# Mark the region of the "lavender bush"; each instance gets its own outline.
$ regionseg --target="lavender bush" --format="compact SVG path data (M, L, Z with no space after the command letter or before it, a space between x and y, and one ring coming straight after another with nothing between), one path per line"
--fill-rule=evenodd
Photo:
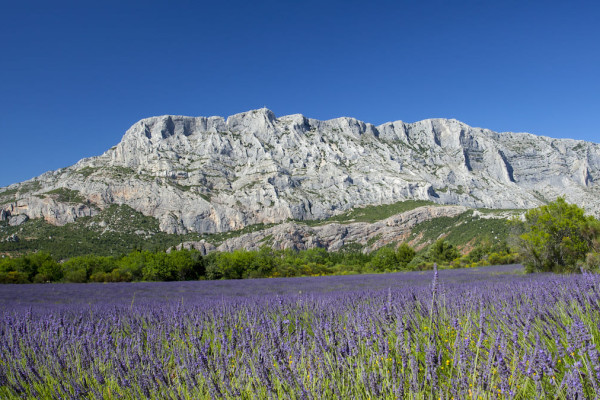
M561 276L553 275L521 275L515 266L375 275L235 281L61 285L5 285L0 288L0 398L57 398L68 399L135 398L168 399L228 398L262 399L383 398L553 398L582 399L600 396L600 356L596 346L599 338L600 280L596 275Z

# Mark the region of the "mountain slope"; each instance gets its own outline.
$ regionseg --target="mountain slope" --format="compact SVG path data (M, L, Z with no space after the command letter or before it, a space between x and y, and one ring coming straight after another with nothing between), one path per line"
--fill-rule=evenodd
M100 156L85 159L70 167L44 174L32 180L0 189L0 218L16 225L27 219L43 218L51 224L61 225L98 214L112 204L125 205L158 220L160 230L169 233L205 233L226 232L257 224L271 224L291 220L323 219L356 207L394 203L408 199L427 200L440 204L507 209L535 207L560 195L600 216L600 145L576 140L547 138L524 133L498 133L468 126L456 120L434 119L412 123L394 122L376 126L350 118L321 121L294 115L277 118L267 108L234 115L228 118L165 116L142 119L128 130L119 144Z
M426 201L405 201L394 204L357 208L324 220L292 221L269 225L260 224L247 226L241 230L209 234L170 234L160 231L157 219L146 216L125 205L111 205L92 217L80 217L74 222L59 226L50 224L42 219L28 220L18 225L9 225L8 221L0 221L0 256L14 256L40 251L49 253L57 259L66 259L76 256L91 254L113 256L137 250L162 251L171 248L194 248L206 254L212 251L230 251L238 249L256 250L266 245L274 250L323 248L328 251L357 252L370 252L385 246L397 246L401 243L406 243L421 251L441 237L466 252L478 244L489 245L499 244L507 240L512 228L507 218L521 214L520 210L474 210L459 206L442 206Z

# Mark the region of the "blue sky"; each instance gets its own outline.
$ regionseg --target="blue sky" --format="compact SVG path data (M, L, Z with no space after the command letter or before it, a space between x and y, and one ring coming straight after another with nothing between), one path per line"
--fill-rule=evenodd
M597 120L600 110L600 7L597 2L535 1L283 1L139 1L56 1L3 2L0 26L0 186L28 179L49 170L71 165L83 157L98 155L118 142L127 128L141 118L165 114L223 116L266 106L280 116L297 112L318 120L349 116L376 124L394 120L413 121L433 117L456 118L468 124L498 131L523 131L559 138L566 137L600 142Z

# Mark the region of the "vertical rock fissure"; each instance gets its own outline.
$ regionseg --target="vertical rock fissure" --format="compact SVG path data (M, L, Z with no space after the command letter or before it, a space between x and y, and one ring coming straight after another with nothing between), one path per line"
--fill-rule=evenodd
M473 170L471 164L469 155L466 148L465 150L463 147L463 154L465 165L468 171L472 171Z
M513 167L512 166L509 162L505 154L500 149L498 152L503 162L508 175L509 179L511 182L515 182L514 175Z

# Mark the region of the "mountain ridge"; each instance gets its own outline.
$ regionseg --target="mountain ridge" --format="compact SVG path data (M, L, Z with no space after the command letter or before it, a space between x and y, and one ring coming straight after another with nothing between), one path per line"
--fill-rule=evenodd
M0 189L0 219L44 218L49 223L60 225L97 214L111 204L124 204L159 221L161 230L168 233L208 233L225 232L260 223L271 224L291 220L324 219L353 208L409 200L427 200L442 204L481 208L532 208L561 195L585 208L590 213L600 216L600 144L571 139L557 139L525 133L498 133L487 129L471 127L457 120L435 118L409 123L398 121L375 125L347 117L321 121L296 114L278 117L269 109L258 109L223 117L156 116L140 120L127 130L119 143L101 155L82 159L72 166L45 173L36 178Z

